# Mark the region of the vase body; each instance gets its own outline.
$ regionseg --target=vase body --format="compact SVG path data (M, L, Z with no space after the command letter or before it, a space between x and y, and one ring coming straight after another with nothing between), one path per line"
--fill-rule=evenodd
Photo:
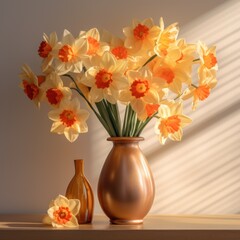
M139 141L144 140L143 138L131 137L112 137L107 139L113 142L113 147L108 156L103 166L98 183L98 198L101 206L106 215L109 217L111 223L116 224L139 224L143 222L143 218L147 215L152 205L155 193L155 189L153 177L147 161L140 148L139 147Z
M81 159L77 160L74 160L75 168L75 174L68 186L66 192L66 197L70 199L79 199L80 203L80 210L77 216L75 217L78 219L78 223L80 224L91 223L93 215L93 206L94 202L93 193L90 185L84 174L84 161Z

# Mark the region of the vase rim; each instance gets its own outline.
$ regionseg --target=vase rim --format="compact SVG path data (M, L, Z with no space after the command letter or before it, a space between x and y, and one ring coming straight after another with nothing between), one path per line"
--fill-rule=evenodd
M118 142L137 142L142 141L145 139L142 137L111 137L107 138L107 141Z

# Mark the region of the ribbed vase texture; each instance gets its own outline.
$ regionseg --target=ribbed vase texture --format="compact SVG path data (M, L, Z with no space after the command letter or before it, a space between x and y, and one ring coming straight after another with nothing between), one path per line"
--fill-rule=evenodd
M74 160L75 168L75 174L68 186L66 192L66 197L70 199L79 199L81 204L79 214L76 216L79 224L90 223L91 223L93 215L93 207L94 202L93 193L90 184L86 178L84 174L84 162L81 158L80 160Z
M110 218L110 222L116 224L138 224L143 222L143 218L147 215L152 205L155 193L155 189L153 177L147 161L139 147L139 141L145 140L143 138L123 137L113 137L107 139L113 142L113 147L104 164L101 172L98 184L98 197L101 206L106 215Z

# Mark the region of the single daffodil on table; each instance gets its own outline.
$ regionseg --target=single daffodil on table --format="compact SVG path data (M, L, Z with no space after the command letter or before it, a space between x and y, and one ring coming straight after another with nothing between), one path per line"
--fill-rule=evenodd
M76 216L79 212L80 208L80 201L77 199L67 199L64 195L60 195L50 203L48 211L47 210L48 215L43 218L43 223L47 224L51 224L53 227L57 228L61 228L65 227L70 228L79 227L78 222Z

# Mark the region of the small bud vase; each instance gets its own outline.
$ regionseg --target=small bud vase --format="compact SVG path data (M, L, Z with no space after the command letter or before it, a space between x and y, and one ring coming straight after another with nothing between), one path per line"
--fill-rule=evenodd
M93 215L93 208L94 202L93 193L90 184L86 178L84 174L84 161L81 159L77 160L74 160L75 170L75 174L68 186L66 192L66 197L70 199L79 199L81 205L80 208L79 214L76 216L79 224L91 223Z
M98 187L98 198L101 206L106 215L109 217L111 223L116 224L140 224L143 222L143 218L147 215L152 205L155 193L155 187L153 177L147 161L140 148L139 147L139 142L145 139L138 137L111 137L106 140L113 142L113 147L108 156L104 164L99 178Z

